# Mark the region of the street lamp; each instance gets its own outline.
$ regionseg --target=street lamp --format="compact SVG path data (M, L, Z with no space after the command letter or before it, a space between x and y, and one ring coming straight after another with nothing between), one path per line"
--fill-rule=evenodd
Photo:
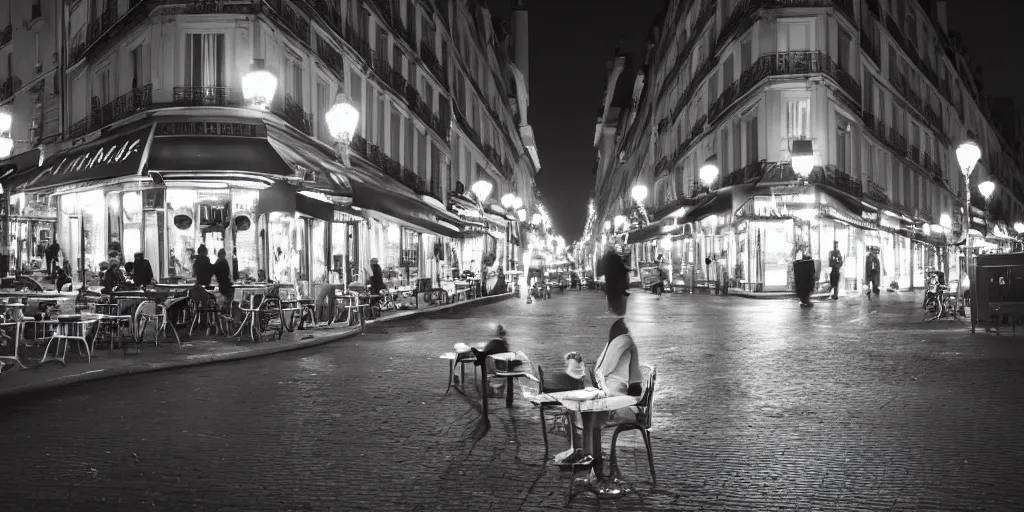
M1014 231L1018 233L1019 234L1024 234L1024 223L1020 222L1016 222L1013 226Z
M612 222L607 220L603 222L604 231L606 231L610 230L612 225L611 223Z
M524 222L526 221L527 213L525 209L519 209L515 212L520 222Z
M704 184L710 188L719 175L719 168L717 164L717 156L713 155L706 160L706 161L699 171L699 178Z
M271 73L264 69L258 69L245 74L242 79L243 98L255 108L264 109L268 108L275 94L277 85L277 78Z
M515 197L513 201L512 208L516 210L522 209L523 205L523 201L520 197Z
M13 119L10 113L6 112L0 112L0 158L6 158L10 156L13 150L14 143L13 139L10 135Z
M621 215L616 215L614 218L614 225L617 230L621 229L627 225L628 220L625 216Z
M360 115L350 98L344 94L338 94L334 105L325 114L325 121L330 134L337 143L336 149L346 167L350 167L348 148L358 123Z
M944 213L940 215L939 224L943 229L949 230L952 226L952 222L951 218L949 214Z
M964 275L967 270L963 267L968 267L971 250L970 223L970 176L981 157L981 150L969 132L967 140L961 143L956 150L957 159L965 179L965 200L962 220L966 246L963 265L959 265L959 285L961 298L966 306L966 287L964 281ZM954 318L958 315L959 307L954 307Z
M474 194L477 198L480 203L484 203L491 192L493 187L491 183L487 181L483 180L479 180L472 185L471 189Z
M509 193L502 196L501 201L502 206L506 209L512 208L514 204L515 198L514 194Z
M648 190L646 186L642 185L637 185L632 188L632 198L638 203L642 204L648 195Z
M792 160L791 164L794 171L801 179L807 179L813 170L814 164L813 143L809 140L793 140L791 155Z
M543 219L542 215L539 213L534 213L531 219L531 224L535 226L536 226L542 223Z
M984 181L978 185L979 192L980 192L986 201L988 201L994 192L995 188L995 184L991 181Z

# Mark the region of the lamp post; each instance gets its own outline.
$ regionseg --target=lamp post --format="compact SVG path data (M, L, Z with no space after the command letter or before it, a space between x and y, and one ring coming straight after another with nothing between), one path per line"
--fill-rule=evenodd
M325 122L332 137L336 142L336 151L342 159L343 165L347 167L351 165L349 159L349 147L360 117L359 112L348 96L344 94L338 94L334 104L325 114Z
M270 104L274 97L277 85L277 78L270 72L264 69L256 69L243 76L242 81L242 86L244 99L254 108L264 110L268 109Z
M959 285L961 298L966 308L966 294L967 288L964 284L965 272L969 271L963 267L968 267L971 250L970 229L970 176L981 157L981 150L977 143L972 140L969 135L967 140L960 144L956 150L957 159L965 179L965 198L963 219L965 238L965 247L964 264L960 265L959 278ZM959 314L959 308L954 307L954 318Z
M514 194L510 193L503 195L500 201L502 205L505 209L509 209L513 207L516 198Z

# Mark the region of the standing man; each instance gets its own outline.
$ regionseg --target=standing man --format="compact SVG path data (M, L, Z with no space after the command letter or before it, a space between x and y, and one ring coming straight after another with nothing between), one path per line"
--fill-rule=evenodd
M830 278L830 288L832 300L838 300L838 293L840 274L840 270L844 262L844 258L839 249L839 245L838 241L834 241L834 248L829 254L829 266L831 267Z
M865 285L867 288L867 295L870 301L872 292L878 297L879 293L880 271L880 263L877 254L878 250L875 248L871 248L866 259L865 268Z
M611 313L617 316L625 316L626 310L626 299L629 295L628 289L629 285L629 270L620 254L621 246L616 245L605 254L599 265L599 270L603 271L605 278L605 289L608 307Z
M45 249L45 255L47 272L52 281L54 279L57 268L57 262L61 249L55 238L52 243Z

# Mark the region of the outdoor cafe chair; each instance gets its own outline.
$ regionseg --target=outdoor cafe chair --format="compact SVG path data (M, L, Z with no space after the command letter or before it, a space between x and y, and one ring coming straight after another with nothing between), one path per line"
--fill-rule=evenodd
M170 330L174 337L180 349L181 343L179 335L173 325L169 321L166 307L162 304L158 304L155 300L147 299L142 302L137 308L134 317L133 325L137 328L136 334L138 343L141 344L144 340L146 329L151 321L157 328L154 334L154 344L159 346L159 337L162 335L166 336L166 331Z
M208 330L216 330L220 322L219 318L222 313L220 305L213 294L206 290L202 285L197 284L189 289L188 296L188 306L190 313L191 319L187 336L191 337L193 331L197 324L205 320L208 326Z
M69 342L80 342L80 354L83 347L87 358L87 362L91 362L90 344L87 340L87 336L96 320L83 320L80 314L58 316L56 330L47 343L40 364L51 361L57 361L65 365L67 346ZM50 357L50 348L55 342L54 355Z
M636 405L629 407L635 415L635 419L620 421L613 420L603 425L602 429L614 429L611 442L610 455L610 465L615 477L621 479L621 474L617 465L616 452L617 439L620 433L636 430L640 432L645 446L653 485L656 484L656 478L650 432L654 410L654 401L657 372L655 368L649 365L641 364L641 371L643 375L641 396Z

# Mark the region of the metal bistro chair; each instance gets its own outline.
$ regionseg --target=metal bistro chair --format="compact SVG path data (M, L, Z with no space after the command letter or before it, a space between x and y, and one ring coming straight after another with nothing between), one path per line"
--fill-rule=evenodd
M84 348L87 362L91 362L90 344L87 340L87 336L96 320L89 320L83 321L81 315L60 315L58 319L57 328L45 347L43 357L39 364L50 361L58 361L62 364L66 364L65 360L68 342L73 341L81 343L80 348ZM53 358L49 356L50 347L56 341Z
M278 295L280 288L274 285L262 290L248 290L243 292L243 299L239 308L245 315L241 324L233 336L241 341L244 337L242 333L248 323L251 340L255 343L261 341L263 332L271 329L276 332L278 341L282 337L284 328L283 316L281 310L281 300Z
M205 289L202 285L197 284L190 288L188 294L189 301L188 306L190 312L191 320L187 336L191 337L194 329L204 318L208 325L208 330L216 330L220 323L221 307L214 295Z
M159 338L162 333L166 338L166 331L170 329L180 349L181 345L180 338L172 323L169 322L166 307L151 299L146 299L137 308L134 317L133 325L137 326L137 337L139 345L144 341L146 329L151 321L156 324L157 329L154 335L154 344L159 346Z
M548 436L549 430L547 426L545 412L552 409L557 416L556 421L550 428L550 433L560 433L564 432L572 448L577 448L574 443L573 433L574 423L572 417L573 413L564 408L558 400L551 400L547 394L552 391L546 387L543 368L538 364L537 369L539 384L539 395L529 397L529 401L539 409L543 440L545 445L545 461L549 453L549 443ZM584 385L592 385L594 381L594 363L585 363L587 371L584 381Z
M656 484L656 478L650 434L654 409L654 397L657 374L656 369L649 365L640 365L643 376L641 397L635 406L630 407L635 415L635 420L621 421L612 421L603 425L602 430L614 428L610 451L610 466L616 477L621 479L621 474L618 469L616 455L616 444L618 435L623 432L638 430L642 436L645 446L652 480L652 484Z

